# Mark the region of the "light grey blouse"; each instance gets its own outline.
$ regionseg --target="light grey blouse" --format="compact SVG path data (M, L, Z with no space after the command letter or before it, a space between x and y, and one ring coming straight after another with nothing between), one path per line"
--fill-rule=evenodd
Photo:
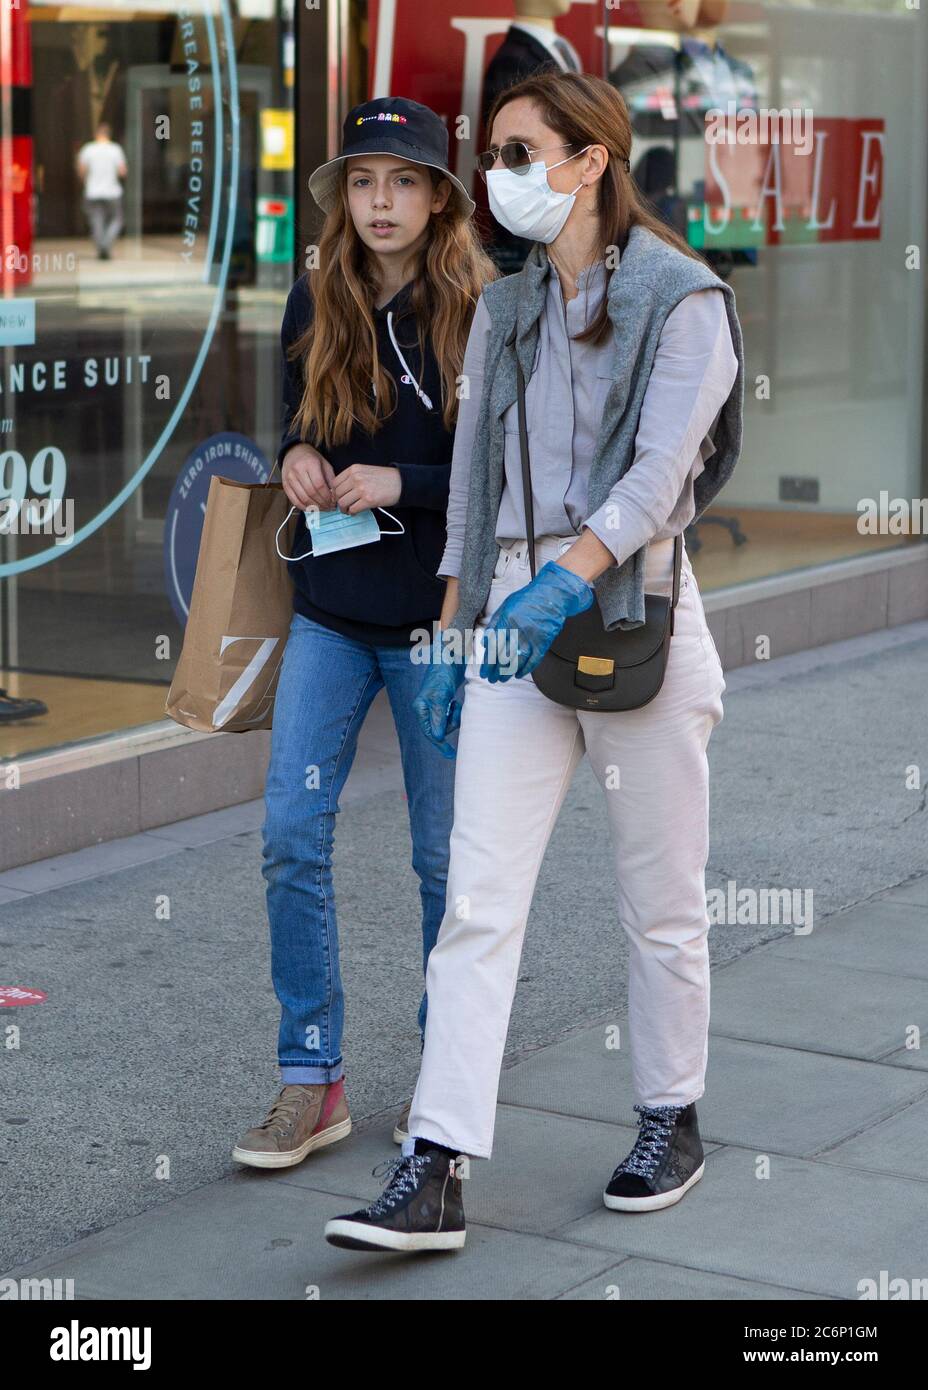
M603 506L587 517L589 469L598 435L605 398L612 382L611 362L615 347L611 331L600 346L572 341L596 313L606 284L605 262L601 260L579 273L577 295L565 304L557 271L552 263L533 370L526 386L526 411L533 487L535 535L571 536L587 525L622 563L645 544L681 533L694 517L693 483L714 451L712 431L737 376L737 365L722 292L710 289L689 294L668 314L658 345L639 420L634 464L611 490ZM438 576L458 576L463 549L471 452L483 388L485 353L491 320L482 295L473 318L462 371L470 394L461 399L454 442L447 521L447 541ZM525 538L517 410L515 402L503 416L505 433L504 482L495 535L498 543Z

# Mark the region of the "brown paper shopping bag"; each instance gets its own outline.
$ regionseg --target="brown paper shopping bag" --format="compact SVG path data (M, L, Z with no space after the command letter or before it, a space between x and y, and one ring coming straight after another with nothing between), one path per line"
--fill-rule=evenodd
M293 588L287 566L277 553L275 537L291 506L280 484L247 485L215 475L210 485L191 602L182 650L165 706L166 713L179 724L201 731L241 732L271 727L277 680L293 612ZM289 553L298 519L295 512L278 540L282 553Z

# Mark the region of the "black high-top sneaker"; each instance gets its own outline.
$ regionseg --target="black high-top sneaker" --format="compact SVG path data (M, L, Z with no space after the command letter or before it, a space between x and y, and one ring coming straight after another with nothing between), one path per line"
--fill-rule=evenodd
M411 1252L463 1248L466 1235L462 1196L462 1182L456 1171L456 1159L446 1150L423 1146L425 1151L399 1157L374 1170L374 1176L385 1175L385 1187L380 1197L368 1207L328 1221L325 1227L326 1241L345 1249Z
M656 1210L676 1204L704 1173L704 1153L699 1133L695 1103L683 1107L665 1106L654 1107L634 1106L639 1115L639 1133L631 1152L616 1169L604 1193L604 1204L608 1208L627 1212Z

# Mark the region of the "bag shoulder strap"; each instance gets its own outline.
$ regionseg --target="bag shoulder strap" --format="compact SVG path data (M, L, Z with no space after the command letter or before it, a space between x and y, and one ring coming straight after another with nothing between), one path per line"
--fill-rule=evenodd
M518 392L517 403L524 513L532 579L536 574L534 520L532 487L527 432L524 376L521 363L516 357ZM674 538L673 584L671 610L676 608L679 596L682 558L682 533L677 533ZM515 328L508 342L513 343L515 339Z
M524 375L521 364L517 358L518 392L517 406L518 410L518 424L520 447L523 502L529 558L532 578L536 576L533 500L527 434Z

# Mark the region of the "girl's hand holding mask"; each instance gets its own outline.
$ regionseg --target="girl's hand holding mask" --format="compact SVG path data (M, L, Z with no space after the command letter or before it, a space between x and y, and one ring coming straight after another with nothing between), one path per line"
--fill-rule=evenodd
M333 487L336 505L344 512L351 514L377 507L387 506L399 502L402 489L402 482L399 470L393 466L354 464L335 476Z
M281 478L284 491L292 505L304 511L312 507L322 510L333 510L337 503L333 489L336 478L335 472L328 460L309 444L299 443L288 449L281 464Z

